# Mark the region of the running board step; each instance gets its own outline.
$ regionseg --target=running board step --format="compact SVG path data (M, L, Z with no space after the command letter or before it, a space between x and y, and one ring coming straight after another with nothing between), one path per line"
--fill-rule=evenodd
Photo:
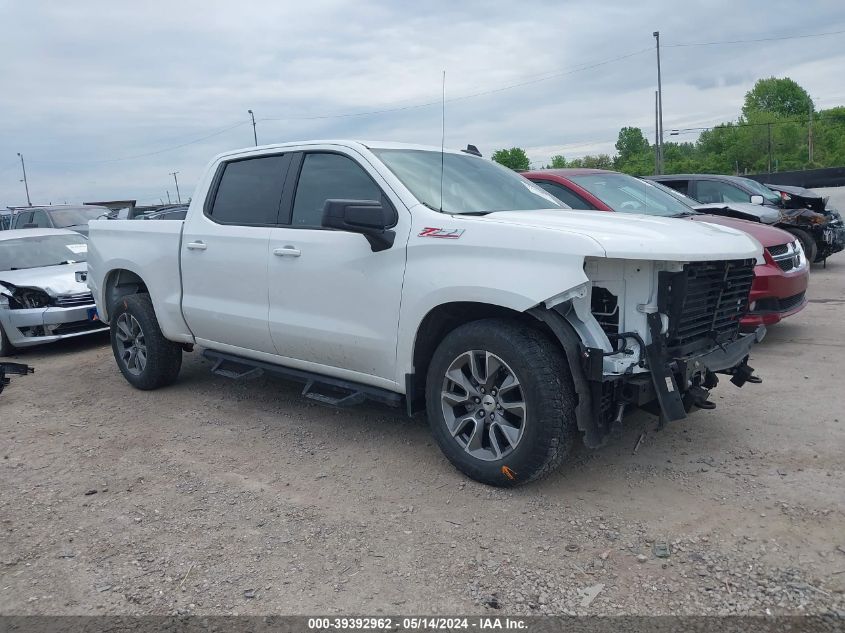
M211 370L213 374L232 379L241 379L257 377L263 375L263 369L235 361L221 358L217 358L215 364Z
M232 379L241 379L259 376L266 372L304 383L302 395L311 400L332 406L348 406L360 404L368 399L395 407L403 406L405 399L403 395L385 389L322 375L307 371L240 357L206 349L202 355L213 362L212 373Z
M325 404L338 407L362 404L365 399L365 395L362 391L338 387L332 385L316 383L314 380L309 380L303 389L302 395L307 398Z

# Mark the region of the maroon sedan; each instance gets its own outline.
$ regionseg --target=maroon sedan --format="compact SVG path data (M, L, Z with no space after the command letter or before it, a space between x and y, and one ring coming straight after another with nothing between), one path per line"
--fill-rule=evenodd
M749 311L741 321L744 328L773 324L803 309L807 303L805 295L809 277L809 267L800 244L791 233L755 222L705 214L697 211L650 183L621 173L595 169L551 169L526 172L523 175L574 209L612 211L687 218L693 221L702 221L730 227L746 232L763 244L765 262L755 267L755 276L750 294Z

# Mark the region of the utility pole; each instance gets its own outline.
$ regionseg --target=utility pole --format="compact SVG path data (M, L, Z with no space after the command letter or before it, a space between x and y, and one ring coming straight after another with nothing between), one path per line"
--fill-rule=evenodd
M664 153L663 130L662 92L661 66L660 63L660 34L658 30L652 33L656 40L657 68L658 90L658 118L659 122L658 126L659 146L659 160L658 173L662 175L664 166Z
M256 123L253 111L249 108L248 112L251 116L254 135L254 141L256 147L258 144L257 140Z
M659 122L658 91L655 91L655 175L660 175L660 158L659 135Z
M808 140L808 161L812 167L814 150L813 143L813 112L811 108L809 115Z
M28 186L27 175L26 175L24 158L21 152L16 153L20 158L21 163L22 167L23 177L22 181L25 185L26 196L27 200L27 205L31 207L32 206L29 193Z
M768 135L768 173L772 173L772 122L767 123Z
M178 181L177 177L178 171L175 171L170 173L174 178L176 188L178 203L181 204L181 199L179 191Z

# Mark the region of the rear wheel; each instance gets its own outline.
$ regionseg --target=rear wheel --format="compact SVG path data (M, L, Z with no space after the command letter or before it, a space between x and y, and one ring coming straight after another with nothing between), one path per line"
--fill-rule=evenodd
M119 368L128 382L139 389L146 390L156 389L173 383L177 378L181 367L182 355L182 347L164 337L159 326L149 294L137 294L122 297L111 311L110 333L113 352Z
M801 229L795 229L789 228L789 232L793 234L799 240L801 244L808 262L813 263L816 261L818 250L817 244L811 234Z
M561 463L570 449L576 433L575 398L568 365L559 345L542 332L510 320L490 319L466 324L452 331L436 350L428 371L426 392L429 423L438 445L455 467L473 479L495 486L513 486L539 478L549 473Z

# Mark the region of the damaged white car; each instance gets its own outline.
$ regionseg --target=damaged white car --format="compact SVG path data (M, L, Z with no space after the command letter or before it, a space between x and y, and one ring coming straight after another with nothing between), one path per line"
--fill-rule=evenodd
M108 329L98 318L92 295L86 285L88 244L86 238L70 230L44 229L7 230L0 234L0 356L8 356L17 348L31 346Z

